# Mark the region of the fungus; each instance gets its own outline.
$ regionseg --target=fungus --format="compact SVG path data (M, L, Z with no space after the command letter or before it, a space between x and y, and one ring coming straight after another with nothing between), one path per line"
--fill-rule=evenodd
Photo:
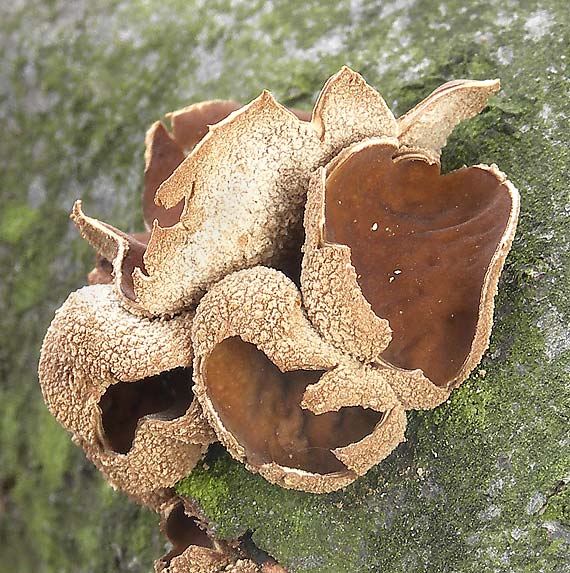
M204 518L198 515L198 511L190 500L176 496L161 508L161 529L171 545L171 550L154 564L155 573L287 573L270 556L256 549L254 551L241 539L231 542L215 540L207 531Z
M193 328L195 392L212 427L233 456L244 462L250 469L283 486L317 492L332 491L351 482L387 455L403 438L405 417L395 394L378 372L340 353L322 339L304 316L299 292L293 283L278 271L260 267L232 274L210 290L198 307Z
M136 496L142 496L172 485L192 469L212 440L212 434L191 391L191 366L193 353L189 335L193 313L184 313L171 320L151 321L131 315L120 305L111 285L93 285L72 293L57 313L48 330L42 348L39 366L39 378L45 401L50 411L84 449L112 485Z
M519 208L519 193L496 166L479 165L440 175L438 154L456 122L481 109L487 96L498 87L498 83L461 81L444 85L399 120L400 139L374 138L349 146L326 167L313 174L305 214L306 240L301 283L305 306L313 323L328 342L360 359L409 372L417 394L407 405L411 407L432 407L446 398L446 392L459 385L480 360L489 340L498 279L514 235ZM431 399L421 399L418 384L433 395Z
M72 294L51 324L41 353L40 380L47 405L112 483L152 505L165 498L168 487L190 470L216 435L233 456L267 479L285 487L320 493L343 488L384 458L404 439L407 409L430 409L446 400L479 361L489 341L497 282L515 233L519 207L518 192L495 165L468 167L441 175L439 155L456 123L481 112L489 96L499 89L498 81L459 80L443 85L397 121L380 95L346 67L326 82L311 116L283 108L266 91L244 108L231 101L204 102L170 114L172 134L158 121L147 131L143 204L146 232L132 236L83 214L79 201L71 214L84 237L94 246L99 262L88 278L92 286ZM185 549L169 558L165 571L184 555ZM294 283L301 258L300 292Z
M346 68L327 81L309 122L306 114L293 112L278 104L268 92L264 92L256 99L210 127L205 135L156 192L155 201L164 214L173 209L177 213L165 222L155 218L147 243L134 241L116 229L83 215L78 203L72 215L84 237L106 258L113 261L115 280L123 302L132 312L145 315L170 315L196 304L209 287L232 271L263 264L279 267L302 242L302 213L310 174L317 166L323 165L341 149L354 142L378 134L395 134L396 124L381 96L356 73ZM187 122L177 113L172 115L176 136L185 146L200 137L196 124L220 117L233 106L219 101L216 113L211 114L206 104L198 104L185 111ZM175 139L168 141L161 128L150 132L163 143L153 146L147 140L147 150L169 149L178 159L182 156L173 152ZM194 132L194 138L180 136L183 126ZM147 168L154 164L147 155ZM184 205L178 218L181 201Z

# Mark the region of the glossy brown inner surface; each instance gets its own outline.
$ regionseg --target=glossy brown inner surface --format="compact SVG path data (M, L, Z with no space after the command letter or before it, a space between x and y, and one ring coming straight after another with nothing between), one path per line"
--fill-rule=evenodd
M99 404L102 414L102 424L107 444L109 448L118 453L126 454L131 449L139 421L143 418L149 418L165 420L173 420L183 415L191 405L193 398L191 368L178 368L135 382L121 382L114 384L108 388L101 398Z
M159 225L164 228L172 226L178 222L182 213L184 204L183 200L169 210L155 204L156 193L161 184L170 176L185 158L183 151L171 137L161 123L152 132L152 140L148 142L150 155L144 174L143 213L146 226L151 229L154 220L158 220Z
M172 114L171 118L174 138L183 149L190 150L200 142L205 137L208 132L210 125L215 125L224 119L231 113L241 108L241 104L230 100L216 100L208 102L203 102L201 105L191 106L186 110L181 110Z
M111 284L113 281L113 267L110 261L101 255L97 253L95 260L95 267L90 272L87 277L89 285L102 284Z
M329 175L326 182L325 235L327 242L348 245L361 289L377 315L389 320L394 338L382 356L389 362L405 369L419 368L437 385L445 385L457 375L470 351L477 324L480 298L486 271L506 228L512 205L508 190L490 172L473 167L466 168L441 176L438 167L419 160L406 159L393 163L391 147L379 145L366 148L352 155Z
M183 553L191 545L213 549L214 545L211 539L204 530L200 528L196 519L187 515L184 510L184 504L181 502L173 508L168 517L165 526L165 532L167 537L174 547L165 558L169 560Z
M202 370L210 400L226 428L246 450L248 462L254 465L275 462L282 466L302 469L309 472L323 474L346 471L346 467L335 457L330 450L357 442L372 432L384 414L359 407L343 407L340 411L316 415L300 407L305 388L319 380L324 371L308 371L302 370L283 373L255 345L245 342L240 337L231 337L218 344L204 361Z

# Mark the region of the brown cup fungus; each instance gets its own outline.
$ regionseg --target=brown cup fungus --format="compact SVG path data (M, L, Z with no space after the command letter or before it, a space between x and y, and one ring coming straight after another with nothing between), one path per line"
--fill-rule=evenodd
M385 138L369 139L347 148L325 168L318 170L313 176L308 196L305 217L306 238L302 277L302 290L308 315L323 337L338 348L363 360L407 374L406 387L394 388L407 408L430 408L439 404L450 390L458 386L478 363L488 345L492 325L493 305L500 273L514 236L519 209L519 193L495 165L466 167L445 175L439 173L439 151L449 129L443 100L448 92L443 86L399 121L404 133L399 141ZM432 143L422 131L423 112L444 117L439 123L434 119L425 122L432 131ZM453 81L450 88L454 113L458 113L455 92L462 84ZM437 115L432 109L442 106ZM410 120L414 116L419 127Z
M377 370L340 353L322 339L307 319L301 307L301 297L295 285L280 272L262 267L233 273L210 290L199 305L193 327L195 392L211 425L232 455L269 480L285 487L315 492L331 491L345 486L382 459L403 439L405 416L396 395Z
M44 340L39 365L39 379L46 404L58 421L73 434L74 439L98 467L112 485L153 505L152 498L190 472L212 440L212 433L202 416L191 389L193 351L189 336L193 314L188 312L169 320L149 320L130 315L119 303L111 285L93 285L74 292L57 312Z
M249 553L240 540L230 542L217 540L207 532L206 521L198 515L190 500L174 497L161 508L161 529L171 545L170 551L154 563L155 573L287 573L272 558L259 552L258 559L254 560L247 555Z

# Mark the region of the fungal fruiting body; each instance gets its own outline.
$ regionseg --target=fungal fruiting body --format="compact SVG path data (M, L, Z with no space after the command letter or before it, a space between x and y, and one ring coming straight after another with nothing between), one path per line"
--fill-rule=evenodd
M42 352L40 379L49 408L114 484L134 493L158 495L191 469L215 435L247 467L280 486L319 493L341 489L390 454L404 438L407 409L431 409L446 400L480 360L488 344L499 276L514 236L519 209L519 193L495 165L478 165L440 174L440 153L455 124L480 112L499 87L498 81L459 80L445 84L397 120L379 94L354 72L345 67L326 82L312 114L291 111L278 104L267 91L243 108L231 101L204 102L170 114L172 133L157 121L147 133L143 209L146 231L130 235L84 214L78 202L71 217L99 255L88 287L71 295L49 329Z
M301 283L308 314L322 335L334 345L364 360L414 373L415 381L408 390L432 384L443 390L450 390L460 384L480 360L488 344L492 324L493 304L500 273L514 236L519 210L519 193L496 166L479 165L440 175L439 151L446 137L438 132L433 118L428 122L434 145L422 134L422 109L445 119L445 108L436 115L433 107L443 106L447 90L443 86L398 122L405 127L399 141L380 138L365 140L346 149L326 167L313 173L305 215L306 240ZM479 90L472 94L469 87L475 82L465 82L463 97L478 101L476 108L466 103L468 109L481 108ZM451 82L451 108L458 114L457 92L463 83ZM433 404L418 402L414 407L434 407L443 397L436 390ZM442 130L449 134L449 122L441 119ZM417 128L409 116L416 116ZM328 284L332 275L335 285Z
M173 497L160 508L161 516L161 529L172 546L171 550L161 558L155 562L155 573L220 573L224 572L239 573L287 573L272 558L256 548L255 557L242 540L228 541L217 540L208 533L206 520L200 515L189 499Z
M193 338L195 350L195 392L209 421L228 450L252 470L283 486L315 492L331 491L347 485L387 455L404 437L405 415L393 391L373 369L340 352L323 340L305 316L297 287L281 273L272 269L258 267L232 274L210 290L200 303L193 327Z
M39 366L39 377L45 401L50 411L84 449L89 458L96 464L111 484L135 496L143 496L173 485L193 468L213 438L211 430L205 422L191 390L193 349L188 334L193 316L191 312L184 313L170 320L152 321L131 315L119 303L111 285L93 285L72 293L57 313L44 339Z
M498 279L514 235L519 208L518 192L496 166L479 165L440 175L439 154L455 124L481 110L489 96L498 89L498 82L459 81L444 85L398 121L384 108L384 130L344 148L325 165L312 171L304 216L305 238L300 290L278 272L260 268L234 273L213 287L199 304L193 328L195 392L211 425L232 455L269 480L286 487L315 492L333 491L351 482L387 456L404 438L406 409L429 409L441 404L479 362L489 340Z

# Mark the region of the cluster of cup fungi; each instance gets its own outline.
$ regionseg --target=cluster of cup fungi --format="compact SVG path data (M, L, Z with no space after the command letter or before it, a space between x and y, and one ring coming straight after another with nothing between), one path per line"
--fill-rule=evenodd
M247 105L218 100L195 104L168 115L171 130L158 121L147 131L143 198L144 232L131 235L85 214L78 200L71 215L82 236L94 247L97 261L86 286L72 293L57 313L45 337L38 372L46 405L112 485L162 514L162 525L173 549L154 565L159 572L283 572L269 556L254 560L242 541L216 541L195 503L175 496L172 487L191 472L211 443L218 441L251 471L280 486L320 494L345 487L386 457L404 440L407 409L432 409L446 400L479 362L488 344L499 277L515 232L519 209L519 193L496 166L478 165L440 174L440 153L456 124L479 113L500 82L463 80L446 83L397 120L378 93L355 72L345 67L325 83L312 113L288 110L266 92Z

